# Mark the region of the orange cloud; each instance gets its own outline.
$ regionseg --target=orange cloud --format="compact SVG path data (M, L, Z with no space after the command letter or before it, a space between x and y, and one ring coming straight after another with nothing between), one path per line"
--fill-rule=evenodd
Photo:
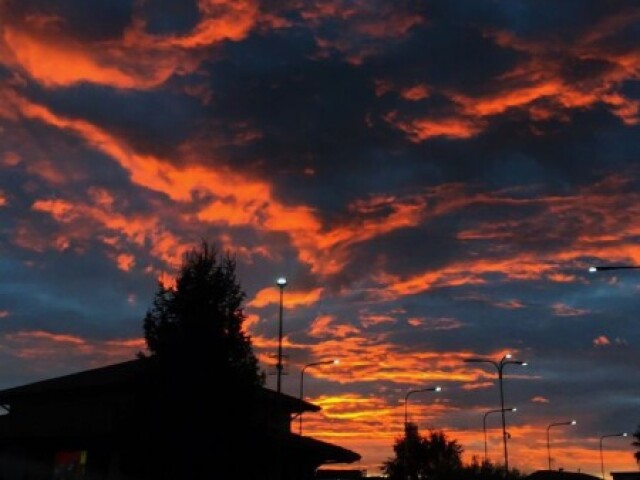
M231 2L224 0L199 0L198 5L200 12L200 21L190 32L180 35L153 35L146 32L146 21L138 11L121 38L103 41L98 45L79 41L72 38L62 19L52 16L32 15L23 20L15 19L11 25L5 25L2 39L7 53L0 57L0 62L13 66L17 65L33 78L48 87L68 86L82 82L88 82L125 89L147 89L159 86L173 75L195 71L207 56L203 49L226 40L239 40L247 36L257 22L258 6L254 0L242 0Z
M532 398L531 401L535 403L549 403L549 401L547 398L540 396L536 396Z
M139 338L107 340L103 341L86 339L80 336L67 334L57 334L41 330L24 330L2 334L2 345L0 349L5 353L28 361L31 368L46 371L50 370L53 362L60 364L69 361L77 370L81 364L87 367L96 366L132 359L137 352L145 350L146 346L144 339Z
M599 346L607 346L611 344L610 340L605 336L601 335L596 338L593 341L594 346L598 347Z
M415 142L421 142L433 138L439 137L457 139L468 139L478 134L482 129L482 124L477 121L470 118L459 117L433 118L424 117L416 119L406 120L399 119L398 112L393 112L385 117L386 121L406 133L411 140Z
M25 32L9 27L4 28L4 41L15 57L18 64L34 78L47 86L65 86L84 81L109 85L120 88L149 87L163 82L173 72L170 70L164 71L149 79L139 78L123 71L115 64L111 66L100 64L98 60L93 57L92 51L84 46L71 44L64 45L55 43L48 39L40 39Z
M309 329L308 334L313 337L324 338L330 337L341 338L360 333L360 330L356 327L352 325L344 323L339 323L332 315L320 315L313 320Z
M401 96L408 100L414 101L418 101L424 99L428 97L430 93L429 88L425 85L419 84L407 88L401 91Z
M307 306L312 305L319 300L324 290L323 288L316 288L307 292L294 291L286 290L283 297L283 308L292 309L301 306ZM261 308L273 304L279 304L280 298L280 290L276 287L269 287L259 291L254 298L248 304L249 307Z
M116 262L119 269L125 271L129 271L135 264L135 257L130 254L123 253L118 255L116 259Z

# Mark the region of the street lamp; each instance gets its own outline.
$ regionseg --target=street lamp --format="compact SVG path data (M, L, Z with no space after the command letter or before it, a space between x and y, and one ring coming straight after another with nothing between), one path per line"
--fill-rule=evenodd
M629 436L627 432L623 432L621 433L604 435L600 437L599 446L601 462L602 474L602 479L605 480L605 470L604 466L603 447L603 440L604 438L615 437L625 437Z
M601 271L620 270L629 269L640 269L640 266L632 265L628 265L630 266L592 266L588 268L589 273L593 273Z
M512 360L512 355L507 352L499 362L486 358L472 358L464 359L464 363L487 363L493 365L496 369L498 373L498 377L499 381L501 410L503 443L504 452L505 470L507 475L509 471L508 464L508 454L506 436L506 426L504 402L503 381L503 370L506 365L513 364L523 366L528 365L527 362L516 360Z
M405 434L406 436L408 421L408 402L410 395L423 392L441 392L442 388L439 386L435 386L437 387L432 387L421 389L414 390L410 390L406 393L404 403L404 418Z
M513 408L500 409L496 409L488 411L483 415L483 421L484 443L484 462L486 463L488 459L487 433L486 422L488 415L505 411L509 411L516 412L518 408L512 407Z
M276 283L280 290L279 305L278 349L276 371L277 369L277 392L280 393L281 391L281 380L283 368L282 361L282 347L283 325L283 297L284 289L287 284L287 281L285 277L279 277L276 282Z
M442 388L439 386L434 387L430 387L421 389L410 390L406 393L404 401L404 419L405 441L405 455L404 460L405 474L407 479L409 479L409 474L408 469L409 463L408 454L409 456L408 433L408 403L409 397L413 394L425 392L441 392Z
M551 461L550 438L550 430L552 427L561 426L573 426L577 423L574 419L570 421L552 423L547 426L547 439L548 461L548 468L550 472L552 468L551 465Z
M339 364L339 359L333 359L335 360L330 360L314 362L304 365L301 370L300 377L300 382L299 397L301 401L304 400L304 374L306 369L312 367L323 365L327 365L331 364L335 365ZM302 435L302 418L303 412L301 411L299 415L299 434Z

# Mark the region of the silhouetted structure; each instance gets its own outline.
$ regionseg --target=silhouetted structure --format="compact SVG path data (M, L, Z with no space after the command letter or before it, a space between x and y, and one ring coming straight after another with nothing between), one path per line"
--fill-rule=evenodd
M597 480L600 478L594 476L578 472L570 472L559 470L540 470L533 473L526 477L527 480Z
M0 405L6 405L11 413L0 417L0 478L4 480L69 480L90 479L111 480L220 478L247 479L312 479L318 466L329 463L349 463L360 459L359 455L342 447L291 433L290 424L293 415L306 411L318 411L319 407L261 387L255 387L249 398L236 398L233 392L221 390L218 394L226 397L223 406L238 405L233 411L219 411L220 404L210 406L210 418L190 415L180 407L172 409L171 403L155 397L155 383L162 380L155 358L146 358L122 363L0 391ZM156 421L159 416L169 418L164 424ZM203 444L199 438L211 439Z
M613 480L640 480L640 472L638 471L633 471L629 472L610 472L610 473L613 478Z

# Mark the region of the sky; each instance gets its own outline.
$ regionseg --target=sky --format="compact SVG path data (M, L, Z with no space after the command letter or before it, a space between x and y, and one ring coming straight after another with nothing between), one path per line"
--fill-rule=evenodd
M309 368L305 375L305 396L324 410L304 417L304 433L348 447L363 455L356 467L375 475L403 429L403 399L408 390L441 385L443 392L412 395L408 414L421 430L442 429L465 447L465 460L483 453L482 415L500 406L495 368L463 362L477 356L499 360L507 351L531 365L505 367L505 403L519 410L508 414L510 465L528 472L547 467L546 430L548 423L577 419L577 426L551 429L553 466L600 474L599 437L636 429L640 423L640 323L640 270L587 273L589 265L640 265L640 8L635 0L315 0L0 0L0 388L130 359L144 348L141 325L159 280L171 281L185 252L206 238L237 256L239 278L247 294L245 324L264 369L272 374L277 342L278 292L274 279L284 274L284 347L288 365L282 391L297 396L302 365L339 357L340 365ZM608 438L604 442L606 470L637 470L629 438ZM489 457L502 461L498 416L489 416Z

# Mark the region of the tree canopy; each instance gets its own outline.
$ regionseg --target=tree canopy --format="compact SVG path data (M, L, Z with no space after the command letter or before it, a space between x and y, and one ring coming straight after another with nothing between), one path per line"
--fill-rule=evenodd
M463 449L456 440L449 440L444 432L432 430L425 436L420 435L417 425L408 422L406 429L405 436L396 440L394 447L395 457L388 460L383 464L382 471L393 480L420 480L432 478L436 475L459 470L462 465L461 456Z
M394 447L395 457L388 460L382 465L382 470L392 480L458 480L462 478L466 480L505 480L504 467L486 461L480 462L476 457L472 458L471 463L464 465L461 459L463 448L455 439L449 439L443 431L430 430L428 434L424 436L420 435L418 428L415 424L409 423L406 428L405 436L396 440ZM508 471L507 480L520 480L525 477L516 469Z
M133 478L160 480L179 478L200 479L211 478L211 471L217 472L221 478L254 478L250 473L256 466L246 460L246 452L260 442L252 427L256 411L256 395L264 381L248 335L243 330L244 315L242 309L245 296L236 275L236 261L229 253L221 254L215 245L203 241L200 245L186 252L173 286L159 284L154 300L144 319L144 333L150 355L146 360L149 373L138 383L139 392L131 423L136 425L127 441L138 454L131 460L130 473Z
M242 306L246 296L236 276L236 261L230 254L221 254L215 245L203 241L200 246L185 253L180 271L175 280L175 286L159 285L152 306L144 318L144 333L148 348L152 355L174 362L200 364L206 370L213 370L217 376L233 377L237 380L258 385L263 383L263 377L259 372L257 360L252 350L251 340L243 330L244 315Z

